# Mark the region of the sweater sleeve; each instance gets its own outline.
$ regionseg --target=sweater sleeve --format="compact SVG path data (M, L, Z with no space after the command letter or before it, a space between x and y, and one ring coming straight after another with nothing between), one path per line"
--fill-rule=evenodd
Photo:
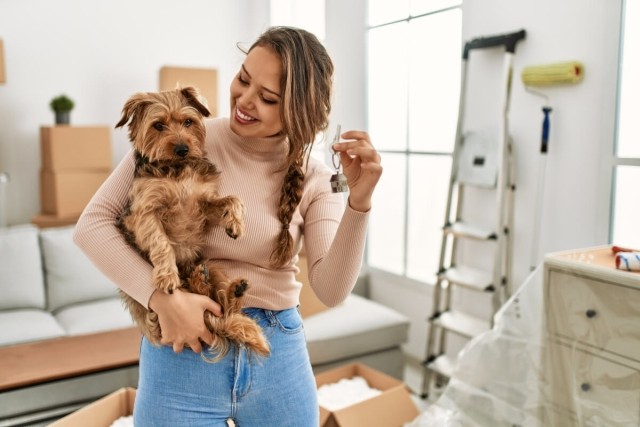
M342 203L338 206L330 201L336 199L334 194L320 199L311 204L305 218L304 244L309 268L309 281L312 288L320 300L328 306L335 306L344 301L353 289L361 270L365 245L369 213L355 211L348 206L344 209ZM326 239L327 235L332 235L333 239Z
M129 245L116 225L117 218L126 205L133 178L135 166L133 153L132 149L114 170L92 198L80 217L74 231L74 241L103 274L113 281L119 288L147 308L148 302L154 290L152 283L152 267Z

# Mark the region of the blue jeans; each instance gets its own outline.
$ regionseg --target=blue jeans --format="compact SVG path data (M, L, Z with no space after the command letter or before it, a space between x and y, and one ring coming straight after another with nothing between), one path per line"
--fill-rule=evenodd
M237 427L317 427L319 423L319 414L316 385L308 355L301 317L296 308L278 311L249 308L243 311L259 323L270 343L271 353L266 359L248 355L244 349L236 347L223 359L216 363L206 362L197 354L187 349L177 354L169 346L155 347L145 339L141 343L139 381L134 411L134 426L139 427L177 427L188 426L227 427L227 420L232 419Z

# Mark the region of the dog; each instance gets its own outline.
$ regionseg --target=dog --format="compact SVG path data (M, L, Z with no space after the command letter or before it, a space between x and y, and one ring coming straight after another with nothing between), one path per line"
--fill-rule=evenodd
M152 283L159 290L168 293L178 290L207 295L222 306L222 318L205 311L205 323L212 333L214 341L208 351L216 357L202 356L213 363L226 356L233 342L261 356L269 355L269 347L260 327L255 321L242 313L241 299L249 285L245 279L230 280L220 268L202 256L206 236L214 226L223 226L229 238L237 239L244 231L243 217L244 207L240 199L234 196L219 197L218 191L219 169L206 158L204 117L211 116L196 88L190 86L161 92L136 93L127 100L116 128L128 125L128 134L134 148L135 171L127 205L116 223L127 240L153 267ZM156 313L148 310L124 292L120 292L123 302L148 340L155 345L160 345L161 331Z

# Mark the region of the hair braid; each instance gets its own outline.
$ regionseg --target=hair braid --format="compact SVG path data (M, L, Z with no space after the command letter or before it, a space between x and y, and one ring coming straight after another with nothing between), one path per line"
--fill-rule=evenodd
M289 167L282 188L278 216L282 226L280 233L270 259L271 263L274 267L281 267L287 264L292 257L294 241L289 231L289 225L302 196L302 190L304 179L304 174L299 162L293 162Z

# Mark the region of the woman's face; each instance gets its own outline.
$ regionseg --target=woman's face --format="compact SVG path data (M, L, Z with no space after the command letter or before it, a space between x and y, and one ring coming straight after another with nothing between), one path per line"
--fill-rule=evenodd
M282 124L280 116L281 102L281 95L280 80L282 69L280 57L270 49L256 45L247 55L238 73L231 83L230 90L230 118L231 128L234 133L244 137L266 137L276 135L282 131Z

